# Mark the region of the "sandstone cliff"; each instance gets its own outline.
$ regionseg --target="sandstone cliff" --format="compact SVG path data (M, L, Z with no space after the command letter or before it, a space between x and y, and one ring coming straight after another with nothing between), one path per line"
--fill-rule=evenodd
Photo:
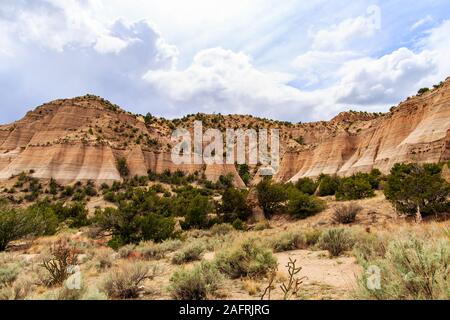
M34 177L45 179L54 178L62 183L71 183L78 180L94 180L100 183L122 180L115 164L119 158L126 158L131 175L145 175L149 170L160 173L166 170L174 171L178 169L191 173L197 171L205 175L209 180L216 181L221 175L232 174L236 185L244 186L234 165L174 165L171 160L171 133L174 128L182 126L192 131L194 120L202 120L205 128L211 127L220 129L277 128L281 129L281 166L276 178L281 181L295 181L302 177L316 177L322 173L348 175L358 171L369 171L376 167L386 174L396 162L440 162L450 160L450 79L441 86L422 95L410 98L386 114L377 114L350 112L342 113L330 121L304 124L294 124L242 115L188 115L182 119L170 120L152 117L145 121L143 116L132 114L101 98L89 95L72 99L57 100L43 105L30 112L22 119L14 123L0 126L0 181L25 171L32 171ZM258 167L251 167L252 174L257 172Z

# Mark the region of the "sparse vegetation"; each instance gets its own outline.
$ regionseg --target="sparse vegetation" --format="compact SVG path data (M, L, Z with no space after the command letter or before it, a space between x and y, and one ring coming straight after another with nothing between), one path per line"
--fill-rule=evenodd
M143 263L134 263L112 271L110 273L106 278L103 285L103 290L105 291L109 298L116 299L136 299L142 291L142 285L145 280L154 277L154 273L153 276L149 267Z
M194 267L192 270L180 269L173 274L170 280L171 283L169 289L173 298L177 300L204 300L214 298L221 285L223 277L214 264L207 262L202 262Z
M342 228L333 228L324 232L321 236L319 242L319 247L324 250L328 251L331 257L335 257L339 256L346 251L351 249L354 243L351 235L346 229Z
M276 267L276 260L271 251L264 248L254 239L246 240L236 247L230 250L218 253L218 254L215 260L217 266L220 271L232 278L247 277L256 277L263 276L272 268Z
M384 256L376 259L369 259L366 265L374 265L380 268L381 283L379 287L368 289L367 284L371 273L364 273L361 279L358 293L360 297L364 298L386 300L420 300L424 299L428 300L435 299L446 300L450 299L450 267L449 263L450 259L450 253L449 242L444 240L424 240L416 238L412 235L405 238L391 241Z
M349 203L351 204L337 206L334 208L333 217L333 221L338 224L347 224L354 223L358 214L362 209L362 207L355 203Z

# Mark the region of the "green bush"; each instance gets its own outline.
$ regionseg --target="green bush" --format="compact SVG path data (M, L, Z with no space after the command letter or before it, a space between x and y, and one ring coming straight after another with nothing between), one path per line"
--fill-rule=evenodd
M0 252L5 250L9 243L13 241L18 240L27 236L38 236L43 234L50 229L42 219L44 217L40 214L36 214L34 210L29 211L17 210L0 206Z
M118 170L121 177L128 177L130 173L127 162L125 158L118 158L117 161L116 166L117 164L117 170Z
M59 223L58 217L53 208L49 203L44 201L45 202L39 202L27 208L25 214L32 218L35 224L35 229L40 231L37 233L44 235L52 235L56 233Z
M367 198L372 197L375 195L371 182L370 175L363 173L359 173L349 177L343 178L340 184L336 193L336 199L340 201L349 200L355 200Z
M450 195L450 184L445 181L441 175L441 167L437 165L397 164L396 164L391 170L391 172L387 179L384 191L386 197L394 206L400 212L412 216L418 213L424 216L449 212L450 208L450 203L448 199Z
M315 181L309 178L304 178L300 179L296 182L295 187L300 191L305 194L312 195L314 195L317 189L318 185Z
M344 252L351 249L355 245L351 235L346 229L340 228L334 228L326 231L321 235L319 242L319 247L324 250L328 251L331 257L336 257L340 255Z
M217 224L213 226L210 230L210 234L214 236L223 236L230 233L234 231L236 229L230 224L224 223L222 224Z
M380 288L369 290L367 284L369 274L364 273L359 282L359 297L366 299L395 300L432 300L436 299L443 300L450 300L450 251L449 242L445 240L421 240L409 235L408 238L396 240L390 242L384 257L367 261L367 265L374 265L381 269L380 272L381 279Z
M249 239L244 241L241 245L231 250L218 253L215 262L219 270L232 278L247 277L258 277L266 275L268 271L276 267L277 261L271 251L264 248L253 239Z
M201 260L202 256L205 251L205 247L200 243L196 242L190 244L174 255L172 259L172 263L177 264L182 264L191 262L199 260Z
M291 192L289 202L287 206L287 211L293 216L297 218L302 219L312 216L322 211L325 207L325 203L321 200L314 196L309 195L303 193L299 191Z
M340 181L339 177L335 176L323 175L323 174L319 177L318 182L318 194L323 197L335 195L338 189L340 182Z
M232 187L225 190L222 197L222 203L219 208L219 212L223 221L230 223L237 219L243 220L243 221L247 220L251 213L251 211L247 204L247 191L237 189Z
M223 277L217 269L214 264L207 262L203 262L195 266L192 270L181 269L175 272L170 279L170 283L169 290L173 298L177 300L205 300L213 298L219 289L223 281Z
M180 224L184 230L195 228L202 229L210 227L208 215L211 211L213 207L209 198L205 196L201 195L196 195L195 197L191 198L188 204L186 209L185 220Z
M97 226L102 230L108 230L112 232L113 237L109 244L114 250L129 243L138 243L141 241L151 240L159 242L174 236L175 222L173 218L169 217L164 217L154 213L141 212L135 207L131 205L122 204L119 209L107 208L102 211L97 211L94 219Z
M233 221L232 225L235 230L241 231L245 231L246 229L246 225L243 221L238 218Z
M88 219L88 211L85 206L83 202L76 202L65 205L63 202L59 202L51 206L58 217L60 222L66 222L70 228L78 228L89 225L90 221Z
M276 183L272 182L270 178L265 178L256 186L258 200L265 214L266 218L270 218L274 214L280 211L284 207L284 203L288 198L288 193L285 187L281 184Z
M282 252L295 250L305 248L305 239L303 235L299 233L286 233L281 235L270 241L270 246L273 250L275 252Z

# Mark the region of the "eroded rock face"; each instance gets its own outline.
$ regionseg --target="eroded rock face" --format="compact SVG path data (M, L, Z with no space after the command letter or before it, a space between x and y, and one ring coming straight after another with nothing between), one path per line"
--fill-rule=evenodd
M409 99L387 114L374 114L349 112L340 114L330 121L295 125L247 116L197 115L174 121L156 118L146 124L143 117L126 112L107 101L95 96L87 96L71 99L57 100L41 106L30 112L22 119L14 123L0 126L0 179L7 179L22 172L33 170L33 177L46 179L54 178L61 183L71 183L78 180L93 180L100 183L122 180L115 164L120 157L126 159L131 175L146 175L149 170L156 172L181 170L187 173L199 172L212 181L217 181L221 175L232 174L236 186L245 186L233 165L205 165L191 164L175 165L171 159L171 134L174 127L183 126L191 131L193 121L200 119L204 122L204 129L211 127L222 129L231 128L278 128L281 132L281 164L276 179L280 181L295 181L302 177L318 177L321 173L347 175L361 171L366 172L376 167L386 174L394 164L400 162L440 162L450 160L450 80L447 80L441 87L426 94ZM252 172L256 172L258 168L252 167Z

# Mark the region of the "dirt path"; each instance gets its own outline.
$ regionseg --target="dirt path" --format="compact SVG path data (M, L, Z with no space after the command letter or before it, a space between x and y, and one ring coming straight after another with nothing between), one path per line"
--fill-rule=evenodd
M356 260L352 257L341 257L334 259L329 259L327 253L323 251L316 251L299 250L295 251L276 253L279 265L279 271L283 276L288 277L288 272L286 266L289 261L289 257L293 260L297 260L296 267L303 267L297 277L306 277L304 284L306 298L336 298L341 299L348 298L348 295L356 288L358 276L362 273L361 267L357 265Z

